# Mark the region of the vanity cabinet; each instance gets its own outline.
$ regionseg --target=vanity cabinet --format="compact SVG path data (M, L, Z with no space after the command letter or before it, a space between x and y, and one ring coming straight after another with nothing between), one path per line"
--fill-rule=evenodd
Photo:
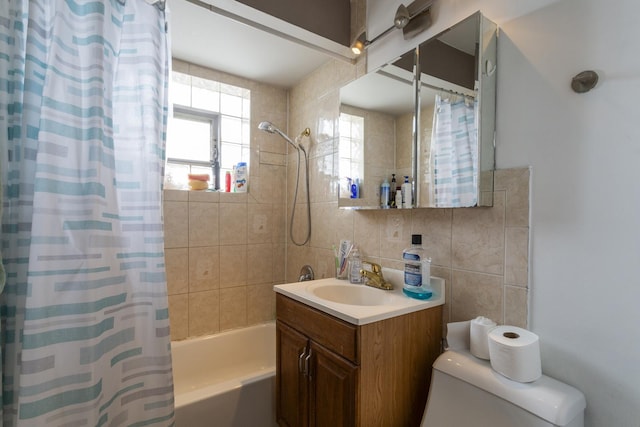
M333 427L368 426L400 427L419 426L426 402L432 364L440 353L442 330L442 307L439 306L362 325L353 325L281 294L276 294L277 336L276 412L278 424L282 427L328 426Z

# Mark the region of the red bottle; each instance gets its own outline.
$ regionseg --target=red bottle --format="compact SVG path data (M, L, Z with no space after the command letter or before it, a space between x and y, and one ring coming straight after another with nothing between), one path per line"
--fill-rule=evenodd
M228 171L227 170L225 177L225 192L230 192L231 190L231 173Z

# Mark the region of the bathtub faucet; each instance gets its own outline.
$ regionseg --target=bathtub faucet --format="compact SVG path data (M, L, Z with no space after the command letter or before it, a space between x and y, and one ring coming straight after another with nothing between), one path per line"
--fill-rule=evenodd
M309 265L304 265L301 269L298 282L309 281L314 280L314 273L312 267Z

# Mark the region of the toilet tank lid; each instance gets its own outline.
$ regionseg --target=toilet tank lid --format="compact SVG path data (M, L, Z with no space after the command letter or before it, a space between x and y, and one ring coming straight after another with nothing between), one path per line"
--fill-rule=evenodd
M530 383L522 383L513 381L503 376L492 369L489 362L478 358L463 350L443 352L434 363L433 368L484 390L516 405L557 426L564 426L570 423L586 406L586 401L582 392L566 384L544 375L539 379Z

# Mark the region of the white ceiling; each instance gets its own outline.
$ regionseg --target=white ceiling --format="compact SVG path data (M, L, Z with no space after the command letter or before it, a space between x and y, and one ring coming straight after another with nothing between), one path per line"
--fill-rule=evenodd
M284 87L291 87L308 74L331 58L330 54L311 48L219 14L208 9L185 0L168 0L170 15L170 29L173 57L193 63L254 80ZM284 23L281 31L292 34L298 29ZM241 9L239 13L247 13Z

